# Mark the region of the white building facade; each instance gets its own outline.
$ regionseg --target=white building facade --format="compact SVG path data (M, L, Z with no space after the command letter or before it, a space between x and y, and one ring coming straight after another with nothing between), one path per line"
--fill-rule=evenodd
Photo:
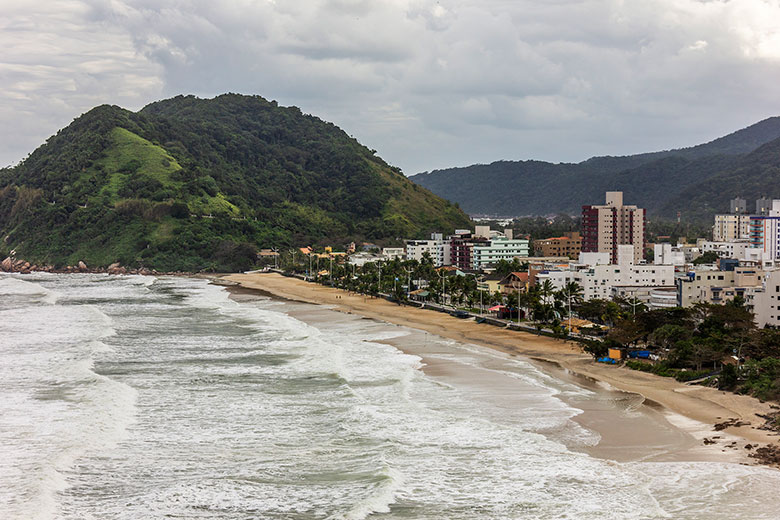
M430 240L410 240L406 242L406 258L409 260L415 260L419 262L423 260L425 253L429 254L433 262L436 267L451 265L450 245L449 241L445 240L442 234L438 233L433 233Z
M763 287L752 295L753 310L756 324L760 329L766 326L773 327L780 327L780 270L773 270L764 273L763 280Z
M621 264L582 266L578 269L570 271L551 271L537 275L538 282L548 278L558 290L562 289L568 281L576 281L583 290L583 299L588 300L596 298L603 299L611 299L618 288L657 288L664 287L669 288L674 286L674 266L668 265L637 265L630 263Z

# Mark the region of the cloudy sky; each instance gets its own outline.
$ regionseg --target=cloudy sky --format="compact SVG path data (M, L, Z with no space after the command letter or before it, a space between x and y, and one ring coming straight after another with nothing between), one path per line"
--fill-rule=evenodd
M135 111L152 101L184 93L207 97L226 92L257 94L333 122L409 174L432 169L505 159L576 161L595 155L632 153L698 144L780 113L780 0L74 0L0 1L0 166L16 163L56 131L95 105L109 102Z

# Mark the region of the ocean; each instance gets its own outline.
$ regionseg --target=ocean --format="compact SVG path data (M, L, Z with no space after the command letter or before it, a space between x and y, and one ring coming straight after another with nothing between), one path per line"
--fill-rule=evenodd
M42 274L0 276L0 518L9 520L56 519L620 519L780 519L780 471L725 462L608 460L587 453L602 437L580 423L577 403L606 398L600 392L553 376L527 360L503 357L441 338L307 304L277 300L258 294L234 293L200 279L165 277ZM427 361L396 346L415 343L433 353ZM422 370L432 361L458 370Z

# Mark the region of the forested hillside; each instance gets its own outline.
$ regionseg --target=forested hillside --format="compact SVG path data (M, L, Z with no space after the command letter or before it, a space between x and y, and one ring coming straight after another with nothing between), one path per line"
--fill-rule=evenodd
M17 167L0 170L0 255L12 251L28 260L60 265L84 261L89 265L104 266L117 261L128 266L143 266L166 270L239 270L251 265L256 248L314 243L339 245L352 240L394 241L397 237L420 236L432 230L446 231L468 224L468 217L455 206L421 188L334 125L260 97L229 94L209 100L181 96L152 104L135 113L113 106L100 106L85 114L49 139Z
M750 198L765 196L780 197L780 184L760 181L763 175L769 179L780 165L777 155L770 151L779 147L774 141L780 137L780 117L773 117L708 143L689 148L621 157L596 157L577 164L565 163L554 164L540 161L500 161L490 164L440 170L411 176L413 181L450 200L458 202L462 208L470 213L505 215L544 215L558 213L578 214L583 204L601 203L605 191L623 190L626 201L647 208L650 215L673 218L680 212L687 218L698 221L710 219L714 212L727 210L729 199L739 195Z

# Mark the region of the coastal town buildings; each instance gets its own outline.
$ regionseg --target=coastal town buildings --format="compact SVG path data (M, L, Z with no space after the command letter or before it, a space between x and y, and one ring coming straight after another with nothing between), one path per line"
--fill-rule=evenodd
M631 244L617 246L619 258L617 263L601 263L603 256L589 256L585 253L581 254L580 263L570 265L569 270L551 271L543 272L536 275L536 284L546 279L551 281L556 290L560 290L570 281L578 282L583 291L583 298L587 300L596 298L605 299L611 299L614 295L614 289L620 287L629 288L674 287L674 266L670 265L640 264L634 264L634 249ZM589 260L594 263L585 263Z
M582 252L600 252L609 253L612 263L617 263L618 245L632 245L633 251L634 263L639 264L644 254L645 210L634 205L623 205L623 192L614 191L606 193L606 203L602 205L586 205L582 207L582 231L581 248Z
M702 253L713 252L723 258L742 259L746 258L748 252L747 250L753 247L752 243L747 239L726 242L724 241L719 242L713 241L702 241L698 244Z
M643 258L645 217L643 209L623 204L622 192L607 192L605 205L583 207L582 235L575 233L533 241L533 250L527 237L513 237L511 229L496 231L487 226L458 230L449 236L434 232L428 240L407 240L405 248L372 248L367 252L350 254L349 262L356 265L399 258L420 261L430 257L438 272L461 276L475 276L478 288L489 293L516 294L549 280L555 290L562 290L568 282L575 282L581 287L583 299L621 299L628 304L657 309L692 306L698 303L723 304L740 297L753 312L759 326L780 326L780 270L774 267L780 263L780 200L759 199L756 203L756 215L746 215L747 201L738 198L730 201L731 214L717 216L713 231L729 240L698 239L695 244L662 242L653 245L653 262L647 264ZM527 267L504 276L492 273L492 267L502 260L509 261L520 258ZM317 260L327 260L341 254L326 249L326 255L316 253L310 248L299 248L313 263L312 269L320 269ZM718 260L713 265L694 265L693 260L710 251L716 253ZM425 280L414 284L415 290L424 289ZM747 236L744 225L745 221L749 222ZM532 251L544 255L531 257ZM571 258L579 247L576 260Z

